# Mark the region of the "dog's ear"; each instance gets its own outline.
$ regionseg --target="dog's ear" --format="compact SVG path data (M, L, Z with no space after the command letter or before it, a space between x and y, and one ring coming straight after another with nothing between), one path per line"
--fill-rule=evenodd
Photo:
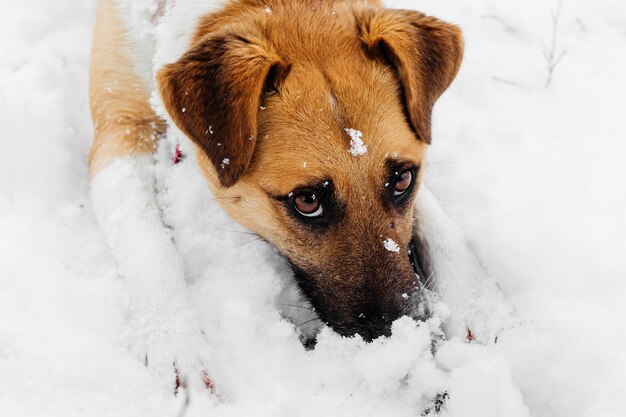
M236 33L211 34L199 42L175 63L166 65L157 75L157 80L164 105L178 127L205 152L216 169L221 185L225 187L231 187L247 169L252 157L257 138L257 117L265 90L284 79L291 67L283 61L263 36L241 27Z
M431 144L431 116L434 103L448 87L456 75L461 63L463 52L463 42L460 29L456 25L449 24L415 11L367 8L357 12L356 17L359 36L370 55L384 57L396 70L402 85L406 107L410 121L419 139Z

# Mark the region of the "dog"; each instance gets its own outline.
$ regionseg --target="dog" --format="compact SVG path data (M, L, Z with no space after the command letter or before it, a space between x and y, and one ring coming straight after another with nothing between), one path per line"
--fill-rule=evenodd
M145 331L142 350L150 364L175 362L177 369L197 368L197 354L206 344L185 295L184 268L155 203L151 165L155 145L171 122L195 144L196 159L213 194L233 219L276 247L292 266L297 285L324 323L343 336L359 335L367 341L391 334L391 322L404 315L423 321L430 315L426 289L438 293L454 310L446 324L448 335L492 338L494 302L478 313L472 301L500 298L469 250L457 226L445 216L431 193L422 186L427 150L431 142L431 114L436 101L455 79L464 54L460 28L416 11L386 9L379 1L343 0L229 0L193 18L178 37L181 53L162 65L154 57L154 43L140 32L185 5L180 2L158 2L142 15L143 26L128 19L137 11L130 0L100 0L93 46L90 80L90 100L95 134L89 159L93 204L102 229L128 287L135 316ZM162 105L163 115L154 110ZM436 280L424 281L436 273ZM150 99L155 89L159 97Z

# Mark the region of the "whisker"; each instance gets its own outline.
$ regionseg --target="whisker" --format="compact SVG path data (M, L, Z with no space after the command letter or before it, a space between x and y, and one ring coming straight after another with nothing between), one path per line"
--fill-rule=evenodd
M299 308L311 311L315 311L315 309L313 308L308 307L304 306L290 304L278 303L276 304L282 306L287 306L292 307Z
M433 283L434 282L435 270L433 270L430 275L425 281L423 284L425 288L426 287L428 290L429 285Z
M318 320L319 321L321 321L322 320L318 318L314 318L305 321L297 325L296 328L299 328L305 324Z
M225 203L232 204L238 203L241 201L241 197L215 197L208 200L210 202L215 202L219 200L221 204L227 204ZM226 200L232 200L230 201L224 201Z
M262 238L258 236L254 238L235 246L227 247L224 249L232 249L239 248L246 245L259 240L262 240Z
M239 200L242 198L239 196L225 196L221 197L214 197L209 200L210 201L218 200L231 199L235 199Z
M227 229L216 228L215 230L217 230L225 232L237 233L242 234L254 236L258 236L256 234L251 232L247 231L231 230Z

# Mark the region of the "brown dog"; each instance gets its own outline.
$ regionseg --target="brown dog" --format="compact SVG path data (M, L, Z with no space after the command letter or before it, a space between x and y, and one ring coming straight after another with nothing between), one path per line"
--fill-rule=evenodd
M170 118L196 144L197 158L210 186L226 212L239 223L275 245L293 266L298 284L323 321L342 335L360 334L367 340L390 334L391 322L404 314L422 320L428 313L421 287L408 256L415 230L414 202L423 173L425 153L431 141L431 113L435 102L453 80L461 63L463 46L459 28L415 11L384 9L380 3L348 0L232 0L211 13L200 16L186 52L177 61L156 69L157 87ZM149 104L150 86L137 72L135 44L113 0L101 0L94 43L91 82L91 102L96 134L90 160L96 210L121 269L144 311L158 310L157 304L182 303L183 270L178 265L166 274L149 264L156 259L172 259L175 265L180 264L160 222L149 184L150 179L141 155L149 155L166 125ZM137 222L159 249L146 248L125 238L124 230L136 228ZM131 205L130 214L114 215L118 207ZM145 288L158 288L147 295Z
M414 298L418 284L406 253L414 230L412 203L419 184L421 166L430 136L430 117L433 104L454 78L461 60L462 47L459 29L416 12L387 10L364 5L360 2L284 1L267 3L272 13L266 13L264 1L232 2L220 12L203 17L189 50L178 62L166 66L157 75L160 92L170 116L198 147L198 157L215 196L230 198L237 203L223 206L233 218L278 247L294 266L299 284L323 320L343 335L360 334L368 340L389 332L391 322L404 314L423 318ZM346 129L361 131L368 151L360 156L349 152L351 138ZM387 250L383 242L389 238L402 249L397 253Z

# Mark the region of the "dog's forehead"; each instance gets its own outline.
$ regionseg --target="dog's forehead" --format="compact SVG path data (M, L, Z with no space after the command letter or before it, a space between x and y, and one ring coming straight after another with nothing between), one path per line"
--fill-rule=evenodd
M395 158L420 162L426 148L425 144L417 139L407 118L401 85L396 71L387 63L368 54L359 36L355 15L355 7L367 7L354 2L336 3L332 2L311 2L310 7L302 7L294 3L267 4L269 9L254 15L254 24L268 43L290 67L287 77L279 83L278 94L271 95L264 100L259 111L256 147L248 171L248 177L263 183L265 189L275 193L286 193L299 186L329 179L340 182L342 178L365 185L386 176L389 159Z
M259 136L251 170L259 173L266 188L272 192L283 193L301 185L331 179L340 187L348 182L354 187L359 181L365 187L374 182L380 182L387 174L388 161L393 158L420 162L426 146L415 137L405 117L396 80L393 73L378 63L361 60L352 64L359 64L352 68L347 62L342 65L328 65L323 68L311 64L295 65L277 95L270 97L260 111Z
M263 8L263 12L257 15L256 24L263 29L264 34L283 58L288 60L300 56L305 56L309 59L315 60L326 56L339 49L352 48L360 43L356 27L355 10L366 6L357 2L331 1L312 0L307 2L279 1L267 8Z

